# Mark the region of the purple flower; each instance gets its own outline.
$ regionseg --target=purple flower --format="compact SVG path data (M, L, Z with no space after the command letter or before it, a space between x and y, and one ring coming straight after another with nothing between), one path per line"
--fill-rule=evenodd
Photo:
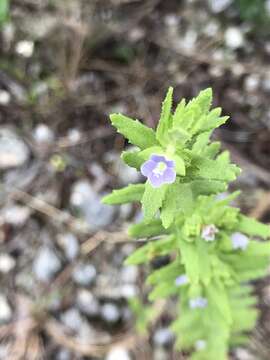
M141 167L141 173L146 177L147 177L153 187L157 188L164 184L170 184L174 182L176 178L175 162L171 160L167 160L164 156L152 154L149 160L144 163Z
M238 250L236 249L246 250L246 249L248 245L249 241L248 237L243 234L239 232L236 232L231 235L231 238L233 249Z
M184 275L181 275L175 279L175 284L178 288L179 287L183 285L186 285L189 281L189 279L187 275L183 274Z
M215 239L215 234L218 233L218 230L215 225L211 224L212 225L206 225L202 228L201 237L206 241L214 241Z
M208 300L205 298L201 297L197 297L197 298L190 299L189 302L189 307L192 309L201 308L205 308L208 304Z
M195 345L195 349L198 351L204 350L206 348L206 344L207 345L205 340L200 339L196 341Z

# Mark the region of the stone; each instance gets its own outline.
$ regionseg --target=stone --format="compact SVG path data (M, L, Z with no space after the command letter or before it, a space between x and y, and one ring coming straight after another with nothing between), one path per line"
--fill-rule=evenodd
M159 346L167 346L171 345L174 339L174 336L172 332L169 328L159 328L154 334L153 340L156 345Z
M76 301L76 303L81 312L89 316L96 316L99 314L100 310L100 306L98 301L90 291L84 289L80 289L77 294Z
M16 263L15 259L11 256L8 254L3 253L1 254L0 255L0 272L6 274L8 273L15 267Z
M263 80L262 81L262 86L265 91L270 92L270 73L266 73L264 76Z
M60 349L56 355L56 360L70 360L72 359L72 355L70 351L66 349L61 349L61 351Z
M42 246L39 250L36 258L33 265L33 270L35 275L38 280L46 282L50 281L54 276L61 268L61 262L59 258L53 250L46 246Z
M237 360L259 360L253 356L247 349L241 348L237 348L235 351L235 355Z
M79 143L82 138L82 134L79 129L75 128L73 128L69 130L67 134L67 138L70 143L73 144Z
M0 324L3 323L10 321L12 317L12 310L5 296L1 294L0 295Z
M93 187L87 180L80 180L74 184L71 195L70 202L71 206L77 209L77 210L88 224L93 231L96 231L107 226L113 222L115 212L115 208L111 206L102 204L101 200L103 196L97 194Z
M79 242L76 236L71 233L63 233L65 234L60 234L57 238L58 244L60 245L64 252L67 259L71 261L75 259L78 256L80 248L79 243Z
M113 348L112 348L108 354L107 353L106 360L131 360L131 358L127 349L126 349L122 347L118 346Z
M159 347L154 349L153 360L168 360L168 354L166 350L165 352L165 349Z
M219 13L224 11L232 4L233 0L208 0L209 4L210 7L213 13Z
M11 99L11 96L9 92L5 90L2 90L1 88L0 93L0 105L3 105L4 106L9 104Z
M19 205L11 204L10 204L3 209L0 214L4 222L9 224L15 226L19 227L24 225L30 216L31 212L31 211L28 207Z
M15 52L16 50L17 54L21 55L22 57L29 58L33 55L34 49L34 43L33 41L23 40L17 43L15 47Z
M253 92L257 90L260 84L260 76L256 74L251 74L247 76L244 81L244 86L245 90L249 92Z
M131 266L125 266L121 271L121 282L126 283L134 283L136 282L139 275L139 270L137 266L129 265Z
M66 311L60 316L61 320L65 326L76 332L79 332L83 323L83 320L80 313L78 309L74 308L71 308Z
M239 48L243 46L244 44L244 38L243 34L239 28L235 27L230 27L226 30L225 35L225 43L227 46L228 47L234 50Z
M0 127L0 169L6 169L14 167L22 166L28 159L30 155L30 151L26 145L13 131L9 129L4 127Z
M113 303L105 303L101 308L101 315L104 321L108 322L109 323L115 323L119 321L121 317L121 314L119 308Z
M96 277L97 274L96 269L92 264L88 264L80 263L75 266L75 267L72 274L72 277L75 282L80 285L87 286L91 285L95 281Z
M33 136L36 142L40 144L49 144L53 142L54 138L54 134L52 130L45 124L43 124L41 123L36 126L33 132Z

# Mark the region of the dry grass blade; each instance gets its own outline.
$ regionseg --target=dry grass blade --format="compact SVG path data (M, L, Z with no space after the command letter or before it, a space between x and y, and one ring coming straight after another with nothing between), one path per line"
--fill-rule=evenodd
M101 358L113 347L118 346L123 346L130 349L134 347L137 342L137 337L134 333L129 333L126 335L116 336L109 341L110 342L106 341L94 344L87 343L74 337L67 334L64 327L61 324L54 320L49 320L45 325L45 330L49 336L53 338L56 343L69 349L74 352L83 356L93 356Z

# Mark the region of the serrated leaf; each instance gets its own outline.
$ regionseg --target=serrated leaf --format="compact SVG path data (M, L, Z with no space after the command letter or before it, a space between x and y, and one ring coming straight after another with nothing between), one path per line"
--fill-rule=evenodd
M142 208L145 222L148 222L152 220L162 205L162 203L165 197L168 186L167 184L163 184L162 186L158 188L154 188L150 183L148 180L145 185L145 190L144 194L142 198Z
M194 243L189 243L185 241L179 241L179 247L181 255L182 263L183 263L185 267L186 273L192 284L197 284L199 280L200 275L199 273L200 269L199 264L199 260L198 253L196 247Z
M265 239L270 237L270 226L262 223L252 218L247 217L241 214L240 219L238 226L238 230L239 232L243 232L248 235L261 237Z
M172 119L171 112L173 97L173 89L174 88L170 87L167 93L164 101L162 105L162 110L159 122L157 128L156 133L157 139L162 145L167 139L167 137L168 131L172 124Z
M148 222L143 222L130 226L128 233L129 236L137 238L152 237L154 236L166 234L168 231L163 227L160 219L153 219L152 221Z
M197 244L199 263L201 281L202 281L207 287L210 282L212 276L211 265L211 261L210 256L208 250L209 247L207 243L199 238L198 240L197 238Z
M140 151L123 151L121 155L122 160L129 166L137 169L138 171L144 162L144 160L140 155Z
M184 271L184 268L178 260L176 260L171 263L170 264L165 266L160 269L155 270L150 276L148 276L146 283L152 285L163 282L171 281L171 282L175 280L178 276L182 275Z
M196 140L192 147L192 151L195 155L196 154L200 155L203 150L204 150L208 143L209 142L210 132L204 132L197 136Z
M196 180L192 181L190 185L195 198L198 196L202 195L206 195L217 194L223 192L227 190L227 185L225 182L216 180L211 180L205 179L203 180Z
M162 256L166 255L170 253L174 244L175 239L174 236L169 236L161 239L155 240L149 242L145 245L139 248L128 257L125 261L125 265L137 265L139 264L148 262L155 258L155 257Z
M180 156L176 154L175 154L170 157L170 160L173 160L175 163L175 167L176 173L180 175L181 176L185 176L186 172L185 163L183 159Z
M141 201L144 192L144 188L145 188L144 184L130 184L130 185L124 188L117 190L115 190L110 194L104 197L103 196L102 202L105 204L111 205L122 204L137 201Z
M228 324L232 324L232 316L230 307L228 297L226 290L222 284L223 283L210 283L206 288L207 299L209 300L209 306L212 306L213 308L217 308L220 314Z
M149 301L153 301L157 299L164 298L166 298L171 295L175 294L179 291L178 288L171 283L162 283L158 285L150 292L150 293L148 297Z
M179 182L175 182L174 184L170 185L166 193L161 212L161 218L163 226L167 228L172 224L176 215L180 210L184 211L190 211L193 205L193 199L191 190L189 184L179 184Z
M111 114L110 117L113 126L116 127L118 132L119 132L127 138L131 144L138 146L141 149L145 149L152 146L158 145L158 143L155 136L155 132L150 128L144 125L140 122L138 120L134 120L128 117L121 114Z
M224 181L232 181L236 179L236 173L237 167L232 164L227 164L225 167L222 158L220 161L216 160L207 159L200 156L197 156L193 158L192 166L195 167L192 171L192 175L195 176L204 178L208 179Z

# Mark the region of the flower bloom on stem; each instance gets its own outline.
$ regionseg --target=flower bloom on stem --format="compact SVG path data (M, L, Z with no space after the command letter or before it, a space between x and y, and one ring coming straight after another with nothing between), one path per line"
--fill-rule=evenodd
M175 284L178 288L179 287L183 285L185 285L189 283L189 279L187 275L183 274L184 275L181 275L175 279Z
M197 297L197 298L190 299L189 302L189 307L192 309L200 308L204 308L207 307L208 303L208 300L205 298L201 297Z
M239 232L236 232L231 235L231 238L233 249L238 250L236 249L246 250L246 249L248 245L249 241L248 237L243 234Z
M205 340L199 339L201 340L197 340L195 344L195 349L198 351L204 350L206 348L206 344L207 345Z
M215 225L211 224L212 225L206 225L202 228L201 237L206 241L214 241L216 233L218 233L218 230Z
M146 177L147 177L153 187L157 188L164 184L169 184L174 183L176 178L175 163L173 160L169 160L164 157L166 156L152 154L149 160L144 163L141 167L141 173Z

